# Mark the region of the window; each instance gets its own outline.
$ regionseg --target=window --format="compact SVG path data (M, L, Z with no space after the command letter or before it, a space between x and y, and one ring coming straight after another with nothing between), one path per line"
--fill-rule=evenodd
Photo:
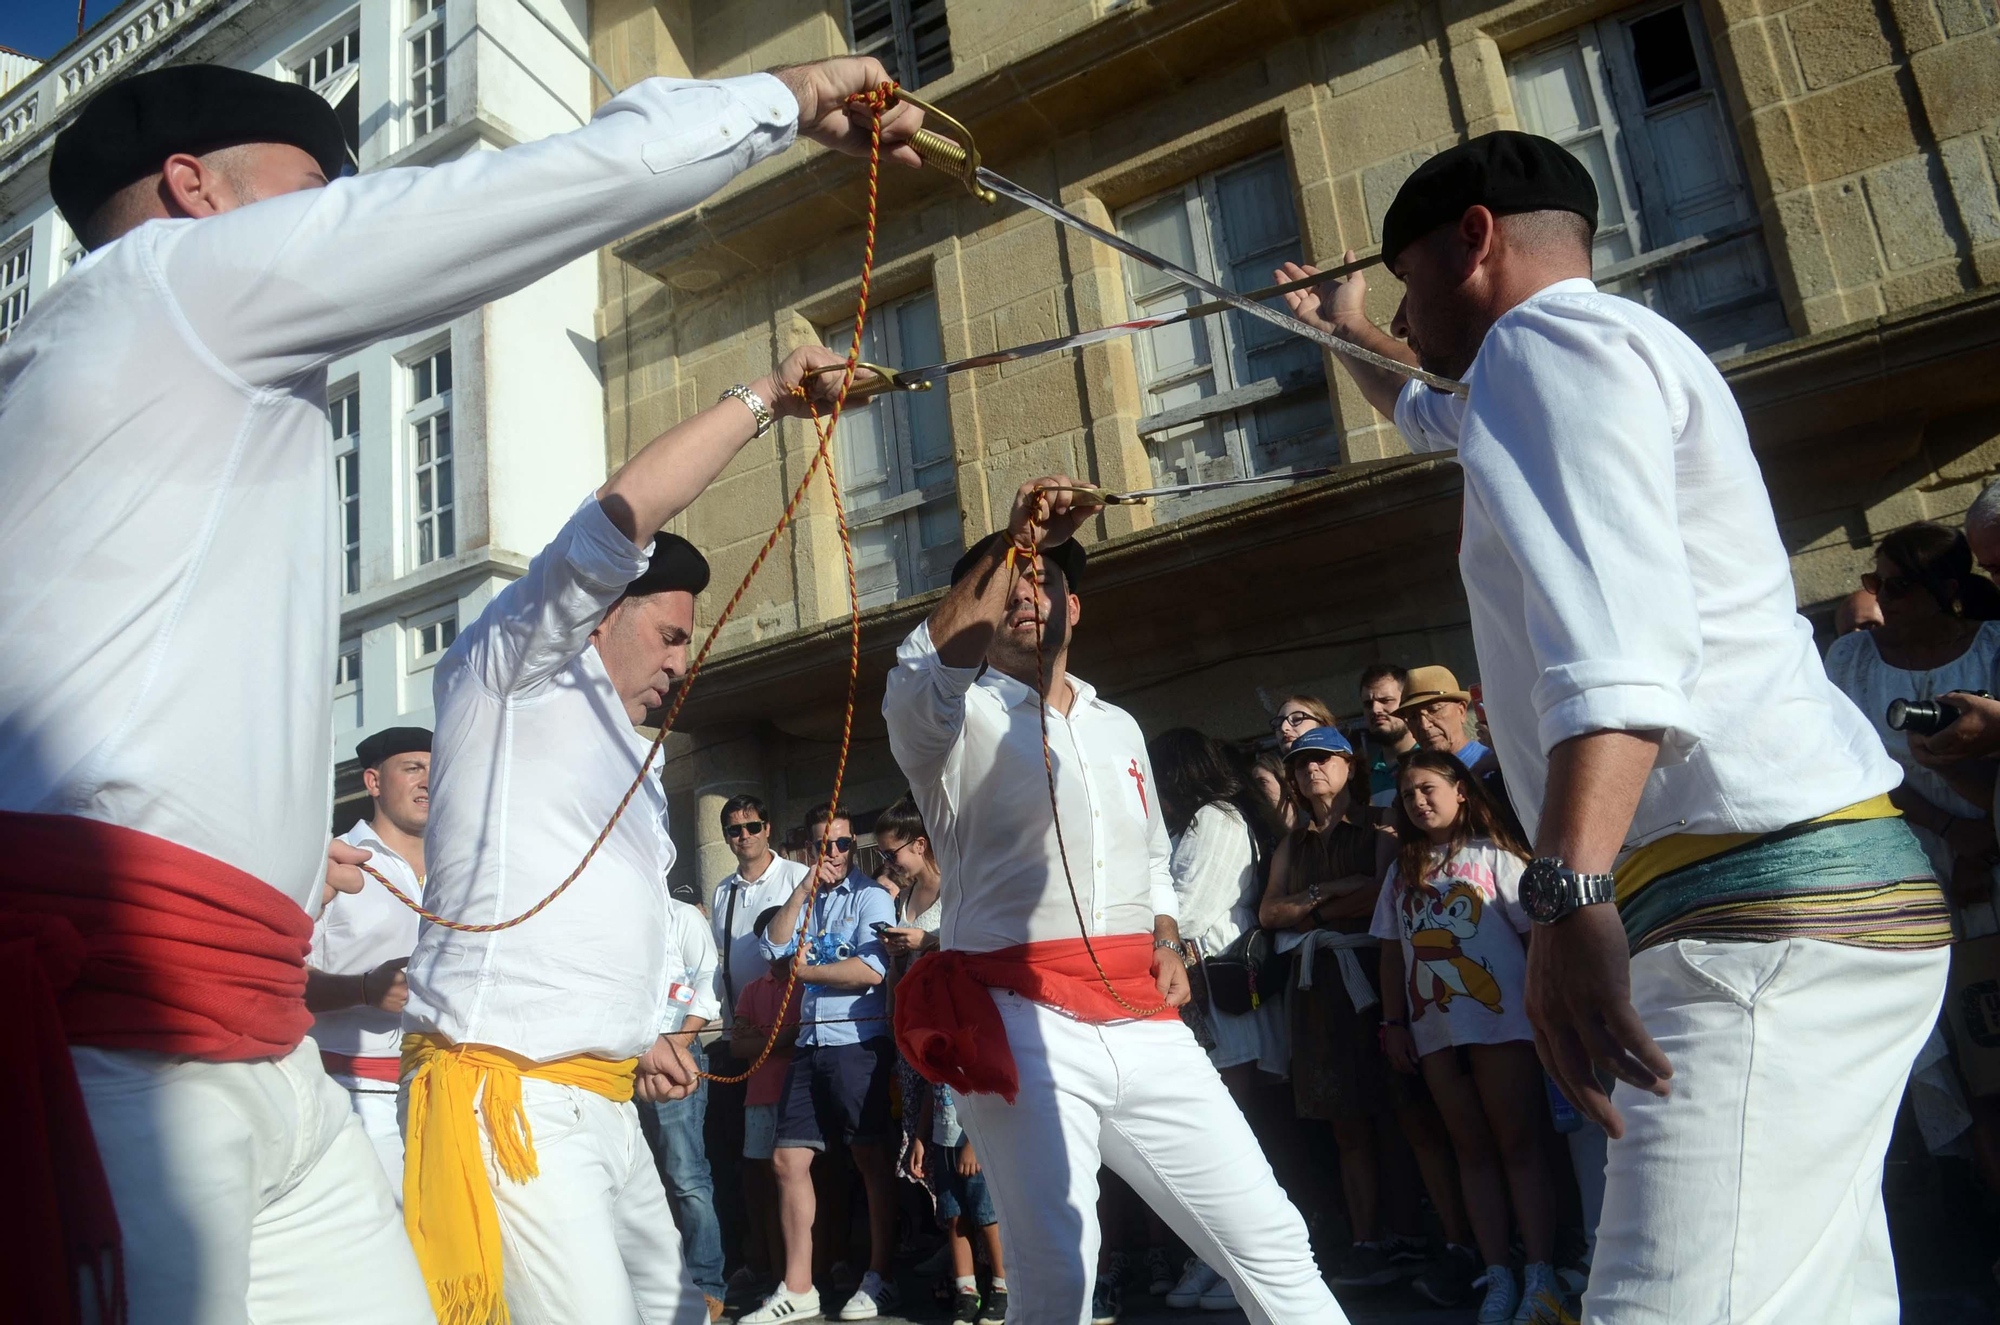
M1150 457L1153 486L1164 486L1286 472L1336 460L1339 448L1319 348L1262 322L1231 311L1155 331L1133 341L1148 417L1139 428ZM1136 243L1232 289L1267 285L1276 266L1302 255L1285 157L1274 153L1202 178L1122 212L1116 229ZM1185 309L1207 298L1170 277L1128 259L1123 263L1135 318ZM1171 499L1163 508L1174 516L1238 498L1227 493Z
M25 316L29 300L29 276L32 263L32 231L16 245L0 255L0 343L4 343Z
M448 346L407 365L410 405L405 415L411 466L415 563L421 565L456 552L451 415L451 352Z
M456 636L456 623L455 610L411 626L409 630L412 672L433 666L441 655L450 647Z
M328 408L334 451L335 496L341 564L341 592L352 594L360 590L360 552L359 391L351 391L332 400Z
M955 488L954 455L945 389L941 384L928 392L890 393L845 413L838 452L844 503L853 538L859 594L863 607L886 603L945 584L961 548L962 534ZM863 336L862 360L912 367L943 360L936 297L929 291L882 307L869 320ZM827 344L844 354L853 344L852 324L828 333Z
M1671 319L1712 354L1738 351L1783 338L1788 329L1700 21L1692 0L1662 8L1637 9L1578 28L1510 60L1510 83L1522 128L1562 142L1588 168L1599 189L1600 221L1593 260L1600 287L1647 304Z
M953 70L945 0L848 0L850 46L856 54L876 56L898 83L916 88L949 74Z
M361 643L357 640L343 641L336 659L333 692L334 727L337 732L360 726Z
M328 43L310 50L291 66L295 81L311 88L335 107L351 154L359 151L359 104L360 36L358 27L349 29Z
M411 23L405 32L410 77L408 106L411 141L421 138L443 124L446 118L446 59L445 0L410 0Z

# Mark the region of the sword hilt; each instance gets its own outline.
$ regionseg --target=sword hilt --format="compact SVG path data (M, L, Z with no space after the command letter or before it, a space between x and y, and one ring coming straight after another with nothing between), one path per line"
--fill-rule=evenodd
M922 111L927 123L941 124L956 137L948 137L929 128L918 129L909 140L911 147L926 164L958 178L977 199L989 205L997 203L997 194L979 182L980 156L974 137L963 123L935 106L898 87L895 94L898 99Z
M882 365L857 360L855 364L856 375L848 390L847 399L851 401L863 401L894 391L920 391L932 389L931 381L907 382L901 379L895 370ZM844 374L848 365L840 363L807 370L802 377L809 378L827 374Z

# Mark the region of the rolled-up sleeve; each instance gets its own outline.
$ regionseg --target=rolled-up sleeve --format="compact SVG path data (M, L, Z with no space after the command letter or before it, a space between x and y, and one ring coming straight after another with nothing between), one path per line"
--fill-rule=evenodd
M896 660L887 680L883 708L892 754L908 779L914 782L933 780L948 757L963 728L967 693L984 669L952 667L944 663L936 650L926 622L919 625L898 648Z
M686 1010L686 1015L714 1022L720 1016L721 1004L715 992L718 952L710 932L697 911L689 908L680 925L682 960L691 974L690 982L695 996Z
M859 890L855 934L855 956L871 967L877 974L887 976L887 955L883 943L872 927L876 923L896 925L895 903L881 887L871 885Z
M1663 762L1679 762L1700 740L1690 694L1704 654L1693 585L1676 507L1676 446L1686 407L1648 360L1646 348L1622 327L1575 304L1552 300L1529 305L1497 324L1481 348L1476 389L1480 430L1491 435L1460 461L1478 477L1467 489L1520 571L1528 639L1537 674L1531 697L1543 753L1574 737L1600 731L1661 731Z
M1449 451L1458 449L1466 399L1453 393L1439 391L1412 379L1404 386L1397 399L1394 419L1396 426L1412 450L1420 453Z
M587 498L557 535L532 561L525 575L500 591L473 625L458 635L435 681L441 688L462 668L469 671L497 696L517 696L529 693L553 677L588 646L590 635L629 584L648 567L649 553L634 545L610 520L595 497Z

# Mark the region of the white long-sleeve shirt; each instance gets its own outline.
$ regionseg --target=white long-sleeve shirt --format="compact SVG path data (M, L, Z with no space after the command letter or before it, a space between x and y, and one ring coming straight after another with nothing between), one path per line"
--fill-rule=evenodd
M335 895L316 919L307 966L334 976L364 974L389 961L410 956L418 939L419 918L373 879L367 879L361 893ZM310 1033L321 1049L351 1056L395 1058L400 1054L401 1034L400 1015L369 1006L353 1006L317 1013ZM423 884L406 860L384 845L368 819L361 819L339 839L371 852L370 864L415 900L423 901ZM395 1091L393 1083L343 1080L350 1088Z
M942 875L942 947L982 953L1024 943L1078 938L1078 922L1056 843L1034 690L991 668L952 668L940 660L925 623L904 640L888 679L884 705L891 747L921 810ZM1071 674L1072 700L1067 715L1050 708L1047 726L1070 870L1091 936L1152 932L1155 916L1179 917L1169 865L1169 847L1142 733L1128 713L1098 698L1094 688Z
M670 939L667 1008L659 1032L664 1035L679 1030L689 1017L698 1017L711 1024L717 1020L720 1005L715 993L717 951L707 920L696 906L668 897L667 926Z
M636 228L688 208L795 137L797 106L782 82L760 75L711 83L649 79L604 104L584 129L431 167L384 170L200 220L153 220L85 258L35 306L0 351L0 730L0 810L79 815L151 833L249 873L317 912L331 799L332 753L326 698L338 629L331 461L325 426L325 365L371 342L435 325L506 294Z
M769 973L769 962L762 950L762 939L755 922L765 909L783 906L809 871L806 865L775 854L756 880L746 882L738 871L718 883L710 903L713 940L719 954L714 981L714 994L720 1004L722 1025L733 1025L735 998L757 979Z
M1181 834L1172 840L1170 868L1178 903L1181 938L1198 944L1204 956L1219 953L1248 929L1256 927L1259 898L1255 845L1249 828L1235 807L1222 803L1201 805Z
M1768 833L1889 791L1901 778L1864 716L1828 679L1797 605L1789 563L1740 411L1724 379L1696 344L1651 310L1575 279L1554 283L1499 318L1478 350L1463 403L1413 384L1398 399L1397 426L1419 451L1457 446L1466 494L1460 559L1494 747L1523 823L1533 834L1542 812L1549 751L1566 739L1596 731L1663 731L1662 749L1634 817L1628 848L1674 833Z
M503 589L438 662L433 687L436 716L426 845L429 907L452 920L483 925L509 919L544 898L580 862L637 775L650 743L634 730L589 635L650 558L620 532L593 497L586 500L520 579ZM583 874L563 897L520 926L492 933L467 933L425 923L409 966L405 1029L440 1033L453 1042L490 1044L541 1062L583 1053L619 1060L650 1048L664 1024L678 962L669 921L668 875L675 858L662 786L648 775Z

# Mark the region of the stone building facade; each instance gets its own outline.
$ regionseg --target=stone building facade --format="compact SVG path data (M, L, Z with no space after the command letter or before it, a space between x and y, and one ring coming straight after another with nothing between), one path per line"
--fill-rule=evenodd
M859 48L883 52L921 92L970 125L988 164L1027 187L1241 289L1266 283L1277 260L1374 250L1388 199L1416 163L1470 135L1513 126L1557 136L1591 166L1607 203L1596 250L1599 283L1659 307L1712 351L1743 403L1793 558L1802 610L1821 619L1867 565L1872 542L1904 521L1954 518L2000 466L2000 29L1992 0L1500 0L761 0L757 3L597 0L592 52L620 85L645 75L722 76ZM1108 512L1086 532L1093 556L1073 666L1153 731L1186 722L1230 740L1261 737L1276 699L1300 689L1355 712L1355 674L1375 658L1476 672L1455 561L1459 477L1449 462L1417 461L1315 348L1214 316L1189 329L960 375L935 393L869 405L834 440L862 565L862 655L854 753L844 800L864 818L902 790L878 717L882 680L897 641L927 612L953 555L1002 522L1020 480L1059 471L1119 489L1339 463L1340 474L1219 505L1188 498ZM836 338L853 317L866 195L857 163L808 149L771 160L701 207L603 254L600 326L610 463L805 341ZM671 742L667 773L688 884L710 885L730 868L714 819L726 796L757 790L783 827L829 793L846 687L846 584L833 504L818 484L720 638ZM891 171L884 185L868 357L908 367L1185 305L1188 297L1102 247L1019 208L982 206L940 173ZM749 449L677 525L714 560L713 615L745 572L815 453L809 428L789 422ZM1385 321L1398 291L1378 272L1371 299Z

